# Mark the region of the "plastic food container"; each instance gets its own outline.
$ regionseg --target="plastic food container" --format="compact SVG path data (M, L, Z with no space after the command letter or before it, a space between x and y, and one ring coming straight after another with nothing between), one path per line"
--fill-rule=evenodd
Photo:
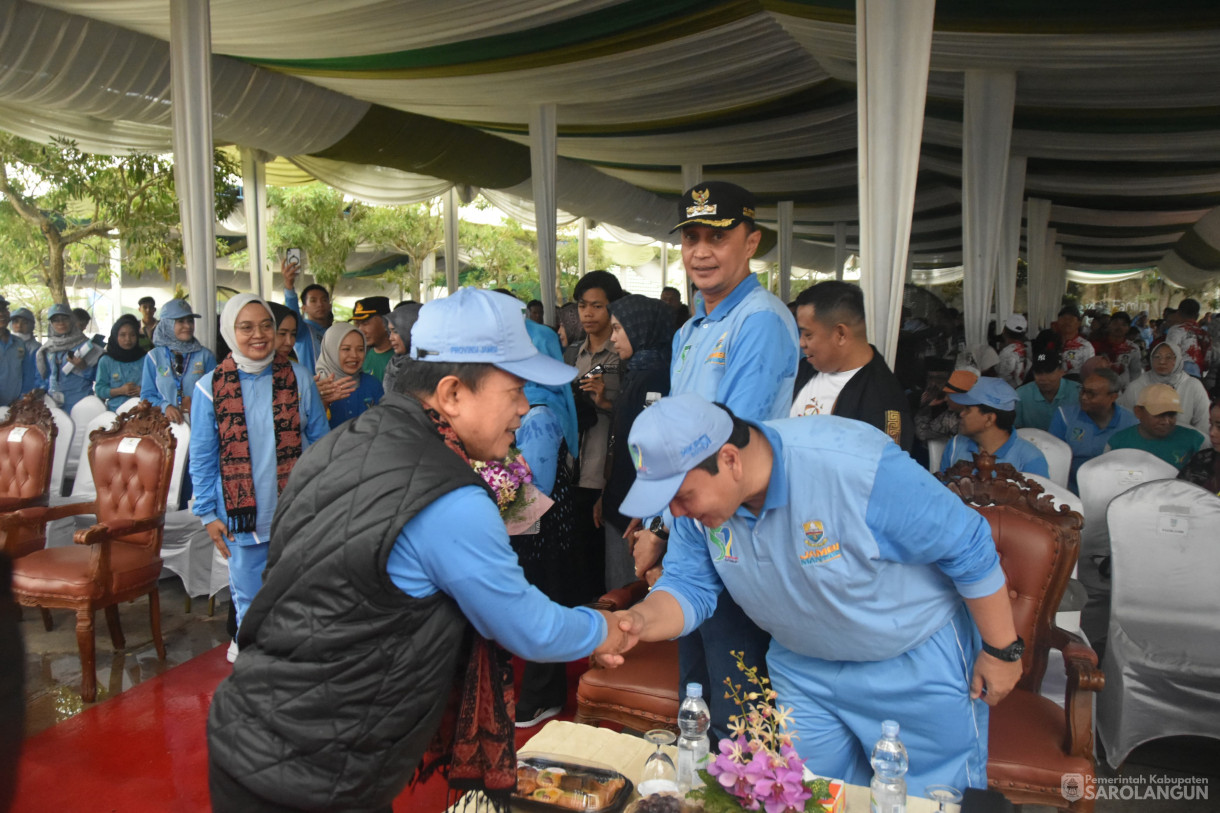
M555 813L559 811L585 811L589 813L621 813L633 790L633 783L614 769L592 763L575 763L557 756L545 754L519 755L517 766L518 787L512 798L512 804L523 809Z

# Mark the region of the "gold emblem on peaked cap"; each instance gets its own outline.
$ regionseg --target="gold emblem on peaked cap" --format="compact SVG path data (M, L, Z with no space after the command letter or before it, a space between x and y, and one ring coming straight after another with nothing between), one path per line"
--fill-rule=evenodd
M706 188L701 190L697 189L692 190L691 195L694 205L686 207L687 218L711 215L717 214L717 205L708 203L710 196L710 190Z

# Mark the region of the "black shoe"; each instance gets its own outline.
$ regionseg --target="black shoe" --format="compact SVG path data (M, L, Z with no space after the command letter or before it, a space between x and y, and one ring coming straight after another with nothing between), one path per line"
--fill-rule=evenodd
M519 707L517 709L515 726L518 728L527 728L535 726L546 720L557 716L562 710L561 706L543 708Z

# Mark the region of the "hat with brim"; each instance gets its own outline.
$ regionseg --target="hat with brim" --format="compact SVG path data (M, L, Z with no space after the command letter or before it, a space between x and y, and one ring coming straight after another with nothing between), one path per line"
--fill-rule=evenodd
M462 288L449 296L427 303L420 308L418 317L411 331L410 358L421 362L487 363L526 380L548 386L558 386L569 383L577 374L577 369L538 352L526 330L523 304L511 296L472 288Z
M10 317L12 320L21 319L25 319L31 322L35 321L32 311L24 307L13 310Z
M735 184L721 181L710 181L696 185L685 192L679 203L679 222L670 232L692 225L702 225L720 229L731 229L743 222L754 222L756 207L756 197L747 190Z
M188 301L183 299L172 299L162 306L158 318L165 320L176 320L186 318L201 318L200 314L192 312L191 308Z
M1147 386L1140 392L1136 405L1142 407L1149 413L1153 415L1160 415L1168 412L1183 413L1179 394L1170 385L1157 383Z
M1011 314L1004 320L1004 328L1013 333L1024 335L1027 330L1028 324L1026 317L1020 314Z
M72 310L68 305L61 303L57 303L52 305L48 311L48 319L53 319L57 317L72 317Z
M1061 362L1061 358L1058 350L1052 347L1047 347L1037 352L1032 362L1032 373L1050 373L1060 368Z
M1001 411L1012 411L1016 409L1018 398L1016 391L1006 382L1001 379L993 377L981 377L966 393L952 393L948 395L949 400L962 406L978 405Z
M635 472L635 480L620 506L620 513L633 517L645 517L657 515L673 500L687 474L701 462L719 450L732 434L732 419L726 410L692 392L661 399L640 413L629 432L628 446Z
M979 375L977 369L970 367L965 367L954 370L949 377L943 389L946 394L959 393L966 393L977 382Z
M375 315L387 315L390 311L389 299L384 296L375 296L356 300L351 321L355 322L364 321Z

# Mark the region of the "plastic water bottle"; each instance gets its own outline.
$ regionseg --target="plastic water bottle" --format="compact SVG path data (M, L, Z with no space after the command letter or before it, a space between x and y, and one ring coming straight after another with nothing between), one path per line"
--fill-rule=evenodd
M906 783L904 778L909 766L907 751L899 738L899 724L891 720L887 720L882 723L882 737L875 745L871 755L871 764L874 770L874 775L871 782L871 794L870 805L872 813L906 813Z
M709 752L709 742L707 733L710 725L710 714L708 706L702 695L702 686L698 683L688 683L686 687L686 696L679 707L678 720L680 735L677 743L678 753L677 778L680 793L684 795L691 790L701 787L702 783L697 771L705 765Z

